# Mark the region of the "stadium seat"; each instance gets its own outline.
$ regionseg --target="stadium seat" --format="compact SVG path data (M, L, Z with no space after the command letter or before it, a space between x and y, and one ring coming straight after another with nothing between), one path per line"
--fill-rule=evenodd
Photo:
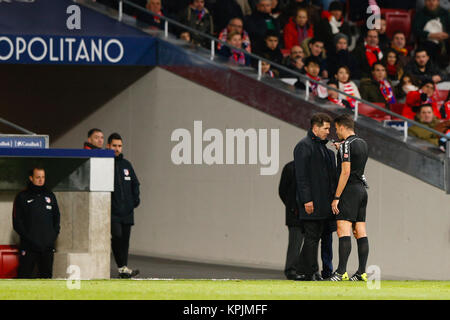
M393 104L390 104L390 109L391 111L396 113L400 115L402 115L403 109L405 105L402 103L397 103ZM392 120L403 120L401 119L396 117L392 117L391 115Z
M412 15L412 11L396 9L381 9L381 14L385 16L386 20L386 34L389 39L392 39L393 33L397 31L401 31L405 33L407 41L408 42L410 38L411 33Z
M16 246L4 245L0 245L0 279L17 278L17 273L19 262L19 251Z
M290 55L290 49L281 49L281 51L283 55L283 57L286 57Z
M358 113L371 118L380 122L384 121L385 120L391 120L391 116L380 110L374 108L368 105L363 103L359 103L358 106ZM385 108L385 105L381 103L373 103L383 108Z

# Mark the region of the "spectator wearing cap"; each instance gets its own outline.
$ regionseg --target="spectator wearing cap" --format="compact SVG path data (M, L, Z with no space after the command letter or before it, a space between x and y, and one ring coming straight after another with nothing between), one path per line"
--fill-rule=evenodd
M405 68L405 72L409 73L416 77L419 81L431 80L435 83L441 82L446 80L446 78L441 72L439 68L432 62L428 53L425 48L418 48L415 52L413 61L412 59Z
M184 24L194 29L207 34L212 35L214 34L214 27L213 20L212 16L209 11L205 6L205 0L190 0L190 4L181 14L179 21ZM210 40L198 34L191 33L191 38L193 43L202 45L206 47L210 46Z
M318 25L317 30L317 37L324 42L327 55L335 54L335 49L333 40L335 35L339 33L345 34L347 36L347 40L348 46L351 46L351 32L350 27L346 21L344 21L343 12L343 6L342 2L338 1L333 1L330 5L328 11L322 11L322 19Z
M441 67L445 67L448 65L449 61L448 53L450 52L449 35L450 31L450 12L440 7L440 0L425 0L425 7L417 12L413 20L412 29L419 42L420 45L426 48L432 59L436 63Z
M365 100L375 103L383 103L387 105L390 104L396 103L396 99L394 93L393 88L391 84L387 78L385 68L381 62L375 62L372 66L372 76L370 79L364 78L366 79L361 80L360 87L360 91L361 97Z
M314 30L313 25L308 22L308 11L304 8L298 8L294 16L289 18L289 22L285 25L283 33L284 41L284 45L286 49L290 49L294 46L302 44L305 39L314 37Z
M327 98L328 93L326 87L320 85L318 82L321 82L322 80L319 75L320 69L320 62L317 57L313 56L309 56L311 57L306 58L304 62L305 64L304 68L306 72L306 75L309 79L317 81L315 82L309 81L309 89L313 96L321 98ZM300 89L306 90L306 86L303 79L301 79L295 83L296 87Z
M340 98L340 94L336 91L329 89L327 90L328 94L328 95L327 99L332 103L336 104L342 107L350 109L352 108L350 104L347 100ZM333 79L328 81L327 85L330 87L338 89L338 84L336 80Z
M334 37L335 53L327 56L327 61L326 66L327 66L330 77L334 76L336 74L338 67L343 66L347 66L350 71L351 79L360 79L360 72L358 66L355 59L348 49L348 38L345 34L339 33L334 36Z
M273 31L277 35L278 39L280 35L280 26L278 20L274 18L270 15L272 9L271 6L271 0L258 0L255 11L249 16L244 20L244 25L245 29L249 34L253 46L263 46L265 37L268 31Z
M423 104L420 108L415 120L423 125L436 130L440 132L445 133L450 129L450 121L444 121L442 122L434 115L432 106L429 104ZM412 125L408 130L408 135L427 141L435 146L439 146L439 136L427 130L416 125Z
M228 33L235 32L237 32L241 34L242 42L242 48L246 50L247 52L251 52L251 44L250 39L248 33L244 30L243 25L244 27L243 21L241 18L237 17L236 18L232 18L229 22L226 28L223 29L219 34L218 38L223 41L227 41L227 39ZM222 45L219 42L217 45L218 50L220 50Z
M432 107L434 115L439 119L443 118L442 117L438 107L437 102L433 99L433 95L435 91L435 87L434 83L430 80L425 80L420 86L419 90L415 91L411 91L407 93L405 105L402 115L410 119L414 119L418 110L420 106L424 104L428 104Z
M377 30L367 30L364 38L364 42L359 45L353 50L353 54L358 64L358 67L361 73L361 78L371 78L371 69L374 63L382 61L383 55L382 51L379 45L379 36Z

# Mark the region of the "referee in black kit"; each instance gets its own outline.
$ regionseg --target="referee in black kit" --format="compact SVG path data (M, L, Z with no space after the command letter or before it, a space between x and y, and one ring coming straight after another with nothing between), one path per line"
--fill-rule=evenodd
M354 122L350 115L346 114L337 117L334 121L338 138L343 142L334 144L338 150L337 157L338 164L337 166L339 177L338 185L332 205L332 211L336 215L337 223L337 231L339 239L339 265L337 269L328 280L335 281L351 280L354 281L367 281L367 275L365 271L369 250L369 246L366 231L366 210L368 198L366 188L368 188L364 175L364 171L368 157L368 150L367 143L355 134L354 129ZM351 240L352 226L357 240L359 263L359 267L355 274L349 279L348 275L346 271L347 263L351 250Z

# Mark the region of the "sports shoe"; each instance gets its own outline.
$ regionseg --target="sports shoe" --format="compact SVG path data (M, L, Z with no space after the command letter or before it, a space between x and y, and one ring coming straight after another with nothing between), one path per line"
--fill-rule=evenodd
M348 281L349 279L347 272L346 272L343 274L339 274L338 272L334 272L331 276L331 277L326 280L329 281Z
M137 269L134 270L130 269L126 266L119 268L119 277L123 279L129 279L133 277L134 277L139 274L139 270Z
M350 281L363 281L367 282L367 274L365 273L359 274L361 273L356 272L350 279Z

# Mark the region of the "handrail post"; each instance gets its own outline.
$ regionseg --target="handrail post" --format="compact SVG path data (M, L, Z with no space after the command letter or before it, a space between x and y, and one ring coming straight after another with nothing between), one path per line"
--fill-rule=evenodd
M168 33L169 23L166 19L165 21L164 26L164 34L165 38L168 38Z
M258 80L260 80L262 76L262 61L260 60L258 60Z
M305 100L309 100L309 93L310 83L308 79L306 82L306 89L305 96Z
M214 60L215 52L215 41L213 40L211 40L211 55L210 59L213 60Z
M357 121L358 117L358 113L359 101L356 101L354 111L354 121Z
M445 179L446 179L445 183L446 193L449 194L450 194L450 139L447 139L446 144L445 142L446 148L446 155L444 163L445 169L444 168L445 175Z
M123 1L121 0L119 1L118 16L118 21L121 22L123 17Z
M404 142L406 142L408 138L408 122L406 121L404 121Z

